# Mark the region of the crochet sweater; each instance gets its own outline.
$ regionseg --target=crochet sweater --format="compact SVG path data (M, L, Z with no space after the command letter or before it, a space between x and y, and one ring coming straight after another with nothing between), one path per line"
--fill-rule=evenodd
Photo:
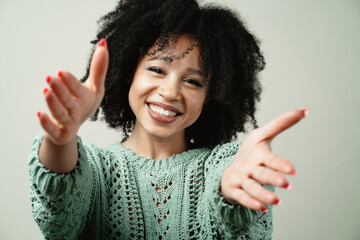
M78 136L79 159L76 167L71 173L65 174L54 173L44 167L39 160L38 153L42 135L35 138L29 157L29 171L31 179L31 188L30 197L33 217L39 226L46 239L199 239L271 239L272 231L272 218L271 205L268 213L251 210L240 205L232 205L227 203L221 195L220 184L222 174L226 167L231 163L240 144L235 142L217 146L213 149L193 149L162 160L152 160L138 155L118 142L106 148L101 148L88 143L83 143ZM268 189L274 191L274 186L264 186Z

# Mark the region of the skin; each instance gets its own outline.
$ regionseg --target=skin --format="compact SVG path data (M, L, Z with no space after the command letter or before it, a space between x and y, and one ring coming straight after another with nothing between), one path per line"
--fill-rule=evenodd
M140 155L155 159L162 159L184 151L188 149L185 139L185 128L194 123L199 116L205 101L206 86L202 81L201 76L188 68L201 71L201 60L197 46L187 55L183 58L178 58L170 63L160 60L165 56L171 55L177 57L194 42L191 36L183 35L177 42L157 55L153 56L144 56L139 61L129 93L129 103L136 117L134 131L124 145ZM50 89L45 92L45 98L51 115L39 112L38 116L45 133L39 152L40 160L46 168L57 173L68 173L72 171L77 163L78 152L76 140L77 131L81 125L99 105L104 95L104 81L108 65L108 54L106 42L95 50L91 63L89 79L82 85L70 72L62 72L56 77L48 77ZM232 204L239 204L255 210L267 211L265 204L282 204L275 194L265 189L261 184L271 184L275 186L290 189L290 185L286 179L286 175L295 175L296 171L291 162L271 152L271 142L278 134L294 125L310 113L310 109L297 109L282 114L266 125L251 132L238 150L233 161L224 172L221 181L221 192L226 201ZM148 101L160 102L177 108L182 114L173 122L164 124L157 122L149 116L147 106ZM196 86L190 79L203 83L201 87ZM161 68L161 71L149 70L149 67Z

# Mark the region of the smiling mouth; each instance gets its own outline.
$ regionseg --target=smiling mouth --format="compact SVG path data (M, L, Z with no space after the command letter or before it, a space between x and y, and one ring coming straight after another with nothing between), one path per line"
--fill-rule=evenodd
M179 113L169 109L163 108L155 104L149 103L147 103L147 104L151 111L165 117L174 117L182 115L182 113Z

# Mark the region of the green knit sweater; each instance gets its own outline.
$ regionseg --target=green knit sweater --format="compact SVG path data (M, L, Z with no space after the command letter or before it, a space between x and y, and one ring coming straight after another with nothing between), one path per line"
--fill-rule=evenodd
M78 137L79 160L77 165L71 173L65 174L56 174L46 169L39 160L38 151L42 139L41 135L35 138L29 158L29 171L31 178L31 191L30 196L33 216L40 228L46 239L203 239L271 239L272 231L272 220L271 205L268 213L251 210L240 205L235 206L227 203L221 195L220 184L222 174L226 167L231 163L240 143L229 143L210 149L203 148L190 150L162 160L152 160L139 156L119 143L114 144L106 148L100 148L91 144L85 143ZM274 186L265 186L270 190L274 191Z

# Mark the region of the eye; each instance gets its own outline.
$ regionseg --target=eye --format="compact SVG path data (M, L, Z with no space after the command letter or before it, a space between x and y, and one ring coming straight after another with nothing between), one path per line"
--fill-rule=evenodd
M188 78L183 81L194 85L198 87L202 87L203 85L198 81L194 79Z
M156 67L147 67L149 68L145 68L148 70L154 72L158 74L164 75L164 71L160 68Z

